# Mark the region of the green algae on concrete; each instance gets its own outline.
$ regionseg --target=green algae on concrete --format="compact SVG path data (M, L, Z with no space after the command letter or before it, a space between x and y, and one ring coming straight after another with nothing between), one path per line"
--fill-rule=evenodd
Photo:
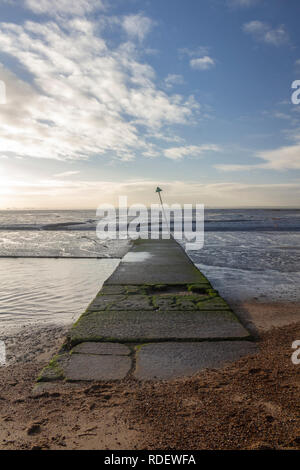
M230 310L230 308L226 302L219 296L215 294L214 296L208 295L188 295L182 294L180 295L169 295L153 296L153 304L157 309L162 310L184 310L182 311L191 310Z
M234 315L232 312L228 311L152 311L130 311L111 311L93 312L86 316L82 316L75 326L71 330L69 335L70 344L74 345L81 342L92 341L133 342L145 342L169 340L189 340L244 339L249 338L249 334Z
M213 367L219 365L222 354L229 360L248 353L252 346L249 340L250 336L226 303L208 281L193 264L181 247L173 240L140 240L133 243L130 254L126 256L93 301L71 329L61 355L55 357L43 371L38 380L42 381L118 380L133 374L138 379L164 378L187 375L198 371L205 367Z
M112 310L138 310L142 311L149 310L195 310L199 309L206 310L215 310L230 309L226 302L220 297L216 295L188 295L182 294L180 295L156 295L152 296L140 295L120 295L98 296L96 298L88 308L87 313L92 312Z
M131 354L131 352L129 348L123 344L113 343L94 343L86 342L78 345L72 349L71 353L74 354L102 355L109 355L127 356Z
M70 351L69 353L65 353L55 356L46 368L43 369L38 379L38 382L68 381L113 380L119 380L125 377L130 372L132 365L131 350L126 346L122 344L110 343L81 343Z
M64 367L68 361L70 357L69 353L63 354L65 353L58 355L54 356L47 366L42 370L37 380L39 382L50 382L54 381L63 380L64 378Z
M110 295L108 296L98 296L90 306L89 305L88 311L118 310L153 310L153 306L151 300L151 298L145 295Z
M99 297L107 296L122 295L154 295L172 293L176 294L185 293L185 294L194 292L205 295L215 295L219 293L212 288L211 284L206 280L197 284L183 283L157 284L150 283L136 284L127 284L116 285L104 284L102 288L96 296L95 300Z

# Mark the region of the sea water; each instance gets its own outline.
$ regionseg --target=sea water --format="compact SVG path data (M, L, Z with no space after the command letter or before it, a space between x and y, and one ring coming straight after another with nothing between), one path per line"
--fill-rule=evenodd
M97 220L95 211L0 211L0 274L1 284L0 307L0 333L12 326L32 324L46 325L51 323L60 324L72 323L78 317L116 267L128 247L127 240L99 240L96 235ZM231 301L253 299L264 301L300 301L300 210L264 210L260 209L234 210L215 210L205 210L205 241L203 249L187 253L193 261L225 298Z

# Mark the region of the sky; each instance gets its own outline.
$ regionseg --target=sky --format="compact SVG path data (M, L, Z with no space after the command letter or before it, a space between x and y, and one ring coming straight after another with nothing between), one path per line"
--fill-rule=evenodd
M0 79L6 90L6 102L0 99L0 209L93 209L104 203L118 204L118 196L128 196L128 204L139 203L149 205L158 201L155 192L157 184L162 188L165 202L203 204L208 207L300 207L300 105L292 103L292 83L300 78L300 0L91 0L0 0Z

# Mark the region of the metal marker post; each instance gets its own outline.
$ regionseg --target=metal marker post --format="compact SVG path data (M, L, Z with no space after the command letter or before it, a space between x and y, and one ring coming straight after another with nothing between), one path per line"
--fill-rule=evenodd
M157 193L158 193L159 198L163 213L166 225L168 231L171 238L171 236L170 229L168 224L165 212L163 203L161 195L161 193L163 190L159 187L157 187L156 192Z

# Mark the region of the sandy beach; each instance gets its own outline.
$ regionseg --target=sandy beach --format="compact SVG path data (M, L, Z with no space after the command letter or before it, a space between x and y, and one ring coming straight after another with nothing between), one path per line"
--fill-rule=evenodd
M300 337L300 323L295 323L298 305L281 305L281 313L278 304L258 305L249 303L244 307L244 322L251 317L260 333L258 341L259 351L256 355L244 358L219 370L207 370L194 377L167 382L139 382L132 380L108 383L88 383L55 385L45 390L33 391L35 380L41 369L62 344L66 328L56 327L29 329L23 328L20 333L7 341L9 366L0 368L0 449L177 449L300 449L300 415L299 410L300 367L291 363L291 343ZM267 312L267 318L285 317L285 326L273 324L265 320Z
M113 1L105 0L0 0L0 138L0 450L107 450L111 455L114 450L188 451L197 450L300 450L300 312L300 1L218 0ZM148 460L148 464L186 464L185 459L160 462Z
M300 339L300 327L299 274L297 253L287 251L286 246L298 246L298 234L253 234L213 233L207 236L206 249L192 254L193 261L208 278L232 308L244 327L256 338L258 353L227 364L221 369L204 371L195 376L163 382L140 382L131 378L115 382L54 384L34 391L37 377L64 342L67 331L90 302L103 283L118 265L119 260L6 260L2 265L3 278L7 283L3 286L2 307L3 314L0 339L6 343L7 367L0 367L0 449L106 449L110 450L155 449L191 450L200 449L300 449L300 415L299 410L300 366L294 366L291 360L293 342ZM68 253L91 251L91 240L77 234L57 241L57 234L53 232L53 241L47 231L42 249L65 249L67 242ZM17 246L20 251L24 245L34 252L38 240L29 236ZM16 236L6 236L15 248ZM265 245L275 246L276 256ZM16 296L16 280L21 289Z

